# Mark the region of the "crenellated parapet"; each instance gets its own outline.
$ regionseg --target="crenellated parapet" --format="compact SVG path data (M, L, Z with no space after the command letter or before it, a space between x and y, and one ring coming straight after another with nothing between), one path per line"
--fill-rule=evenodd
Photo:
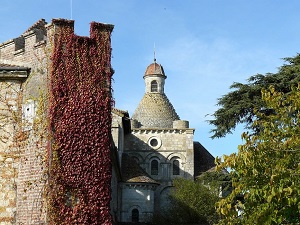
M12 39L0 44L0 62L4 60L14 62L14 65L18 64L19 65L25 65L27 66L31 64L29 62L33 60L33 56L28 58L29 55L34 55L34 50L40 46L46 43L47 34L46 27L47 24L44 19L41 19L28 29L22 34L18 37Z
M40 61L45 58L49 59L51 53L51 49L55 40L56 35L62 31L70 35L74 34L74 20L58 19L52 19L51 23L47 23L44 19L40 19L23 33L18 37L9 40L5 42L0 44L0 63L10 64L14 65L30 67L33 71L40 66ZM95 33L100 33L105 30L112 31L114 25L92 22L90 26L90 38L94 39L99 36Z

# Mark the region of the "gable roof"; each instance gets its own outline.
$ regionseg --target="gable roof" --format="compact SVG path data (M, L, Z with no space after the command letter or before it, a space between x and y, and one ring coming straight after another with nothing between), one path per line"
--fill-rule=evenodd
M41 30L45 30L45 25L48 23L44 20L46 19L41 19L36 22L23 33L24 34L37 29Z
M128 111L123 110L115 108L112 108L112 112L119 116L124 117L129 117L129 115Z
M147 173L147 172L142 169L134 159L127 154L125 153L123 153L122 158L122 169L121 167L123 181L125 182L136 183L144 183L159 184L159 183L151 178L150 177Z
M194 177L196 177L205 172L215 167L215 159L203 145L198 142L194 142Z

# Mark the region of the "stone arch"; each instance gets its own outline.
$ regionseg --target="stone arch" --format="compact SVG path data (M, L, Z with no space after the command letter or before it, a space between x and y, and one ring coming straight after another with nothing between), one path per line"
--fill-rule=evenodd
M186 158L183 154L179 153L172 153L168 155L167 158L168 161L171 161L172 158L177 158L181 159L181 160L184 164L186 162Z
M171 178L181 177L184 176L185 170L186 161L186 157L183 154L179 153L170 153L172 154L168 155L167 159L170 163L170 174ZM174 171L175 169L179 171ZM178 166L179 168L176 167Z
M128 216L127 221L130 222L140 222L142 218L141 219L142 213L142 208L138 205L132 205L128 210ZM134 212L135 214L137 209L138 215L138 221L134 221L132 220L137 218L132 218Z
M171 205L171 203L168 196L169 196L171 191L174 187L172 186L166 186L162 187L159 191L159 199L158 203L157 207L158 206L160 210L164 210L169 208Z
M161 167L161 163L163 163L165 162L165 158L160 154L156 153L152 153L148 154L145 158L145 161L148 162L148 166L146 170L148 173L149 174L152 176L156 179L161 177L162 171ZM151 163L155 160L159 161L158 162L158 173L153 173L152 169L153 163Z
M130 153L129 156L139 161L136 162L140 164L144 162L144 159L141 154L137 153Z
M164 156L158 153L154 152L151 152L153 153L149 153L145 158L145 161L148 162L152 159L150 158L154 158L155 157L159 159L161 163L162 162L165 162L166 160Z

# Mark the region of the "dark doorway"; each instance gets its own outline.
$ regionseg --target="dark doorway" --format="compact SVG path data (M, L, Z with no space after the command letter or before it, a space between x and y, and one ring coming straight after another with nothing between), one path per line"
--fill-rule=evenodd
M139 222L139 210L137 209L133 209L132 212L132 222Z

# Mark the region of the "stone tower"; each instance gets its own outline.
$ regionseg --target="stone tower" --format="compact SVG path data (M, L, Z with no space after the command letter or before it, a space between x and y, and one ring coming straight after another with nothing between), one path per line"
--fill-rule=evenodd
M71 77L81 77L71 72L70 65L77 65L69 63L72 58L68 53L75 52L74 43L89 43L82 46L81 51L88 52L87 48L94 50L92 54L82 54L75 59L81 62L77 69L81 68L84 74L84 80L89 80L90 76L101 83L106 83L105 87L94 82L89 83L94 91L92 95L100 99L110 86L110 78L104 80L102 75L111 75L110 60L110 33L113 29L113 25L91 22L90 37L80 37L74 34L74 20L54 19L49 24L42 18L19 36L0 44L0 221L0 225L24 224L28 225L35 224L45 224L49 221L60 219L70 221L78 217L74 216L78 211L72 213L63 213L64 217L57 216L63 207L70 212L75 208L70 201L71 186L61 179L64 175L60 176L50 170L54 167L55 160L63 158L58 154L54 157L53 139L56 141L65 134L59 134L54 138L58 126L56 122L49 126L49 118L53 118L53 112L60 112L57 121L62 121L63 115L66 111L62 109L68 107L58 107L56 111L49 109L52 103L65 96L61 86L67 87L70 83L81 85L85 82L79 82L75 79L67 79L65 74L68 70ZM107 128L107 143L103 148L95 147L101 142L96 140L94 135L92 139L93 144L87 144L93 146L107 158L106 162L107 170L93 169L89 165L89 171L94 174L98 173L96 179L85 179L102 189L95 194L90 194L84 200L93 197L96 201L106 199L104 204L94 203L93 207L101 208L101 211L94 208L93 212L98 212L92 216L85 214L85 218L101 221L106 220L105 224L111 224L109 211L110 191L109 185L111 168L110 160L110 124L106 121L110 121L110 92L105 98L107 110L96 113L98 109L104 109L93 103L95 116L90 120L97 120L101 114L101 118L107 118L104 122ZM49 200L55 186L62 195L59 208L57 202ZM53 79L53 72L59 68L64 68L58 72L56 78L64 78L66 82L62 85ZM58 185L51 185L48 189L50 181L54 181L53 177L60 177L59 184L69 185L66 189ZM73 95L68 91L68 101L78 93L87 93L87 87L82 91L78 91ZM103 130L101 123L93 122L95 130ZM79 162L92 162L91 158L80 157ZM89 71L83 68L84 64L89 66L93 64L94 68ZM76 188L72 187L78 193L78 185L85 188L89 186L75 184ZM83 112L77 107L84 105L80 102L74 111ZM100 165L98 155L93 165ZM81 130L80 141L82 142L85 136ZM97 133L89 127L87 133ZM106 180L99 178L102 174L106 175ZM103 193L105 197L98 197L97 193ZM86 193L96 188L87 188ZM59 95L49 98L55 92ZM76 196L76 204L81 201ZM60 88L53 87L55 82ZM105 147L109 154L103 152ZM52 199L57 200L57 194ZM105 185L99 186L102 181ZM74 123L64 122L69 125ZM74 134L71 141L75 140ZM73 150L70 146L67 150ZM75 171L79 171L79 165ZM82 203L79 208L83 209ZM87 102L85 97L83 103ZM91 55L96 58L91 59ZM78 90L72 88L68 90ZM78 103L79 98L75 98ZM83 114L84 118L88 114ZM58 62L55 66L54 61ZM73 161L70 165L74 165ZM86 170L82 170L86 174ZM105 192L103 188L107 188Z
M142 202L126 201L127 206L122 209L125 216L133 215L135 210L140 213L140 218L146 218L150 211L152 216L157 212L166 207L168 203L168 194L172 187L172 180L180 177L188 179L193 179L194 175L194 148L193 143L194 133L194 129L189 128L189 122L184 120L180 120L179 117L164 91L166 77L163 67L155 61L147 67L143 77L145 84L145 92L131 119L131 134L125 136L124 148L124 152L133 158L144 171L149 175L152 180L156 181L159 185L155 188L153 212L146 207L149 202L145 205ZM140 221L147 222L145 219ZM137 191L142 192L142 190Z
M145 82L145 93L137 108L134 113L132 117L133 121L133 127L140 128L173 128L173 121L180 119L175 110L173 106L167 97L164 92L164 87L166 76L163 68L160 64L156 63L156 61L154 58L154 62L148 66L145 73L143 77Z

